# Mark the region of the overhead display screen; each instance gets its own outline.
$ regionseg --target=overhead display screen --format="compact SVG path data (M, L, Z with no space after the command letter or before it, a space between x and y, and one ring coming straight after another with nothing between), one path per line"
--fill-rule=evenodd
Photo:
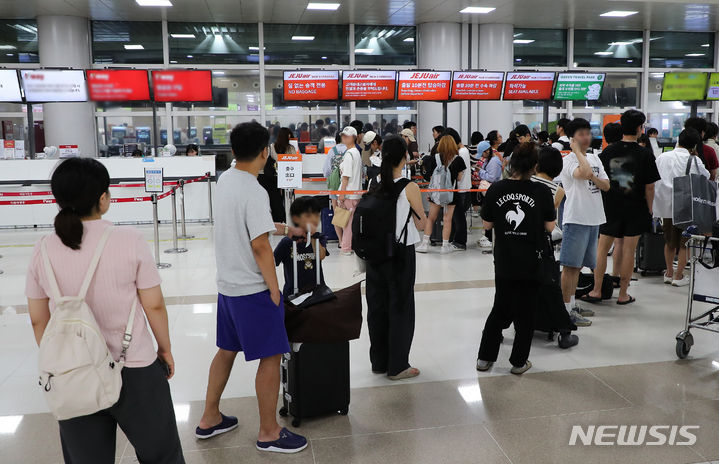
M508 72L506 78L503 95L503 100L551 100L554 83L555 72Z
M85 75L84 70L22 70L20 74L25 97L28 102L84 102L88 99Z
M498 100L501 98L502 86L505 72L483 72L461 71L454 71L452 81L452 90L451 95L453 100Z
M594 101L599 100L604 84L606 75L603 73L558 73L554 94L554 100L563 101Z
M399 71L398 93L397 99L401 101L445 101L449 99L451 75L451 71Z
M710 74L709 83L707 93L707 100L719 100L719 73L715 72Z
M87 75L88 87L90 99L94 101L145 101L150 100L150 94L148 76L147 70L88 70Z
M339 97L339 71L284 71L283 80L283 97L285 101L320 101L337 100Z
M662 88L661 101L700 101L705 99L707 90L707 86L709 75L705 72L673 72L669 73L665 73Z
M179 70L177 71L152 71L152 79L154 96L154 100L158 102L209 102L213 100L212 95L212 75L210 70Z
M377 100L394 100L396 87L396 71L365 71L360 70L356 71L342 71L342 100L358 100L362 101Z
M22 98L17 73L15 70L0 70L0 102L21 102Z

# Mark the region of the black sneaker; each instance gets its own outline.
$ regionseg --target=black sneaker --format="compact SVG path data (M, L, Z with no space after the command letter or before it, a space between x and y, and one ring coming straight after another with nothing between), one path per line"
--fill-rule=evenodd
M451 245L457 250L465 251L467 249L466 245L461 244L456 242L452 242Z
M214 427L203 429L198 426L195 434L198 439L206 439L225 433L234 429L238 426L238 419L233 416L226 416L223 414L221 414L222 418L222 422Z
M559 334L558 343L559 347L563 349L567 349L577 345L578 343L578 336L570 333Z
M308 445L307 439L300 435L290 432L287 428L282 428L279 439L271 442L263 442L257 441L256 446L259 451L264 451L290 454L299 452L305 449Z

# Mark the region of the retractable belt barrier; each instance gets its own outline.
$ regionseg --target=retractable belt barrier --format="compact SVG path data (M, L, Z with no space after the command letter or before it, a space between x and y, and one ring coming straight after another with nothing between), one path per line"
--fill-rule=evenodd
M355 195L367 193L367 190L354 190L350 191L344 190L307 190L297 189L293 191L297 195ZM420 189L420 192L424 193L439 192L454 192L461 193L482 192L486 192L488 189Z

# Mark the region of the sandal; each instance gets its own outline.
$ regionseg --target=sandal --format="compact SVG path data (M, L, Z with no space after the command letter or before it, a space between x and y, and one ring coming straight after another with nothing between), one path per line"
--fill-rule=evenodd
M619 305L627 305L635 302L636 300L634 297L630 296L629 295L629 299L625 301L622 302L622 301L617 300L616 304Z
M595 297L588 295L590 294L585 294L578 299L580 300L589 303L599 303L603 300L602 299L601 297Z
M410 367L396 375L392 376L388 376L389 379L394 381L407 379L416 377L420 375L420 370L413 367Z

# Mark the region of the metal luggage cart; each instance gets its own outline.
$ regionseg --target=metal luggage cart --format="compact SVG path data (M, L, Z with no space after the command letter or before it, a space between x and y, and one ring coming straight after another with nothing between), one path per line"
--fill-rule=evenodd
M716 261L719 255L716 250L719 246L719 238L710 238L700 235L691 235L684 233L690 237L687 243L687 248L690 255L689 259L690 265L690 280L687 304L687 311L684 330L680 331L676 337L676 355L681 359L686 358L694 342L690 329L699 329L719 333L719 269L719 265ZM692 304L696 301L716 305L698 314L694 314ZM697 271L701 267L705 268L700 271L703 273L700 294L696 294ZM709 265L706 254L709 250L709 243L714 249L712 254L714 262ZM708 285L704 282L708 279L713 280Z

